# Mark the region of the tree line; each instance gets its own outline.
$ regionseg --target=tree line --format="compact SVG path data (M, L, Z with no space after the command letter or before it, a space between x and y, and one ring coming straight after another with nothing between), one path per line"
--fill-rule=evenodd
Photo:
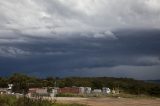
M11 83L14 85L12 91L13 89L13 92L21 93L25 93L27 92L29 88L38 87L70 87L74 86L81 87L90 87L93 89L100 89L103 87L108 87L111 89L118 89L123 92L136 95L140 95L142 94L160 97L160 84L148 83L143 81L131 79L132 78L121 78L103 77L69 77L65 78L53 77L49 77L43 78L33 77L22 74L15 73L9 77L0 77L0 88L5 88L9 86L7 85Z

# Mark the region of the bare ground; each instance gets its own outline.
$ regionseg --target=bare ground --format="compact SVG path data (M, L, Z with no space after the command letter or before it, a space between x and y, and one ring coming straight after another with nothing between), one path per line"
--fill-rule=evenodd
M154 98L76 98L62 97L64 98L58 97L60 98L56 98L58 102L63 103L75 103L86 104L90 106L160 106L160 99L156 98L152 99Z

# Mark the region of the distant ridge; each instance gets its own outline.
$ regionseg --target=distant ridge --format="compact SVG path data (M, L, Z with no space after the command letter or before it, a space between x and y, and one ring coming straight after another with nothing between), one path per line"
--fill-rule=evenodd
M160 80L146 80L145 82L153 83L160 84Z

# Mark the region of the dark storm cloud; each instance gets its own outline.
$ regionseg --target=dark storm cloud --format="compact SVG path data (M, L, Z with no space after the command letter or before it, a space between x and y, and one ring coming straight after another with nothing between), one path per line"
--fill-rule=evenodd
M104 75L121 77L125 76L137 78L141 78L143 75L146 78L158 78L159 73L160 61L159 56L160 52L159 43L160 39L159 34L160 36L160 0L11 0L1 0L0 5L0 74L6 75L15 72L22 72L41 76L52 75L64 76L75 75L83 76L92 75L102 76Z
M35 37L29 38L27 39L31 39L30 43L20 43L4 44L0 44L1 58L2 61L0 62L1 66L0 68L2 74L6 71L6 73L14 72L24 70L21 72L28 73L34 73L39 72L45 73L45 71L48 76L50 73L63 76L70 75L83 72L82 70L86 68L91 70L95 68L108 67L108 68L120 66L149 66L155 66L160 65L160 61L159 57L160 51L159 44L160 46L160 31L158 30L127 30L123 31L119 31L113 32L118 39L99 38L83 37L79 37L64 39L47 39ZM92 74L96 74L100 71L96 70L98 71ZM145 74L147 72L144 70ZM156 74L160 74L159 72Z

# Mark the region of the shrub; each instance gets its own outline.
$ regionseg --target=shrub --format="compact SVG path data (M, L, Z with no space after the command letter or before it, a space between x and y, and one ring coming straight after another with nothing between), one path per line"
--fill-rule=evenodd
M85 106L87 105L75 104L59 104L54 102L56 101L51 101L40 98L35 99L31 99L26 97L16 98L15 96L1 95L0 96L0 106Z

